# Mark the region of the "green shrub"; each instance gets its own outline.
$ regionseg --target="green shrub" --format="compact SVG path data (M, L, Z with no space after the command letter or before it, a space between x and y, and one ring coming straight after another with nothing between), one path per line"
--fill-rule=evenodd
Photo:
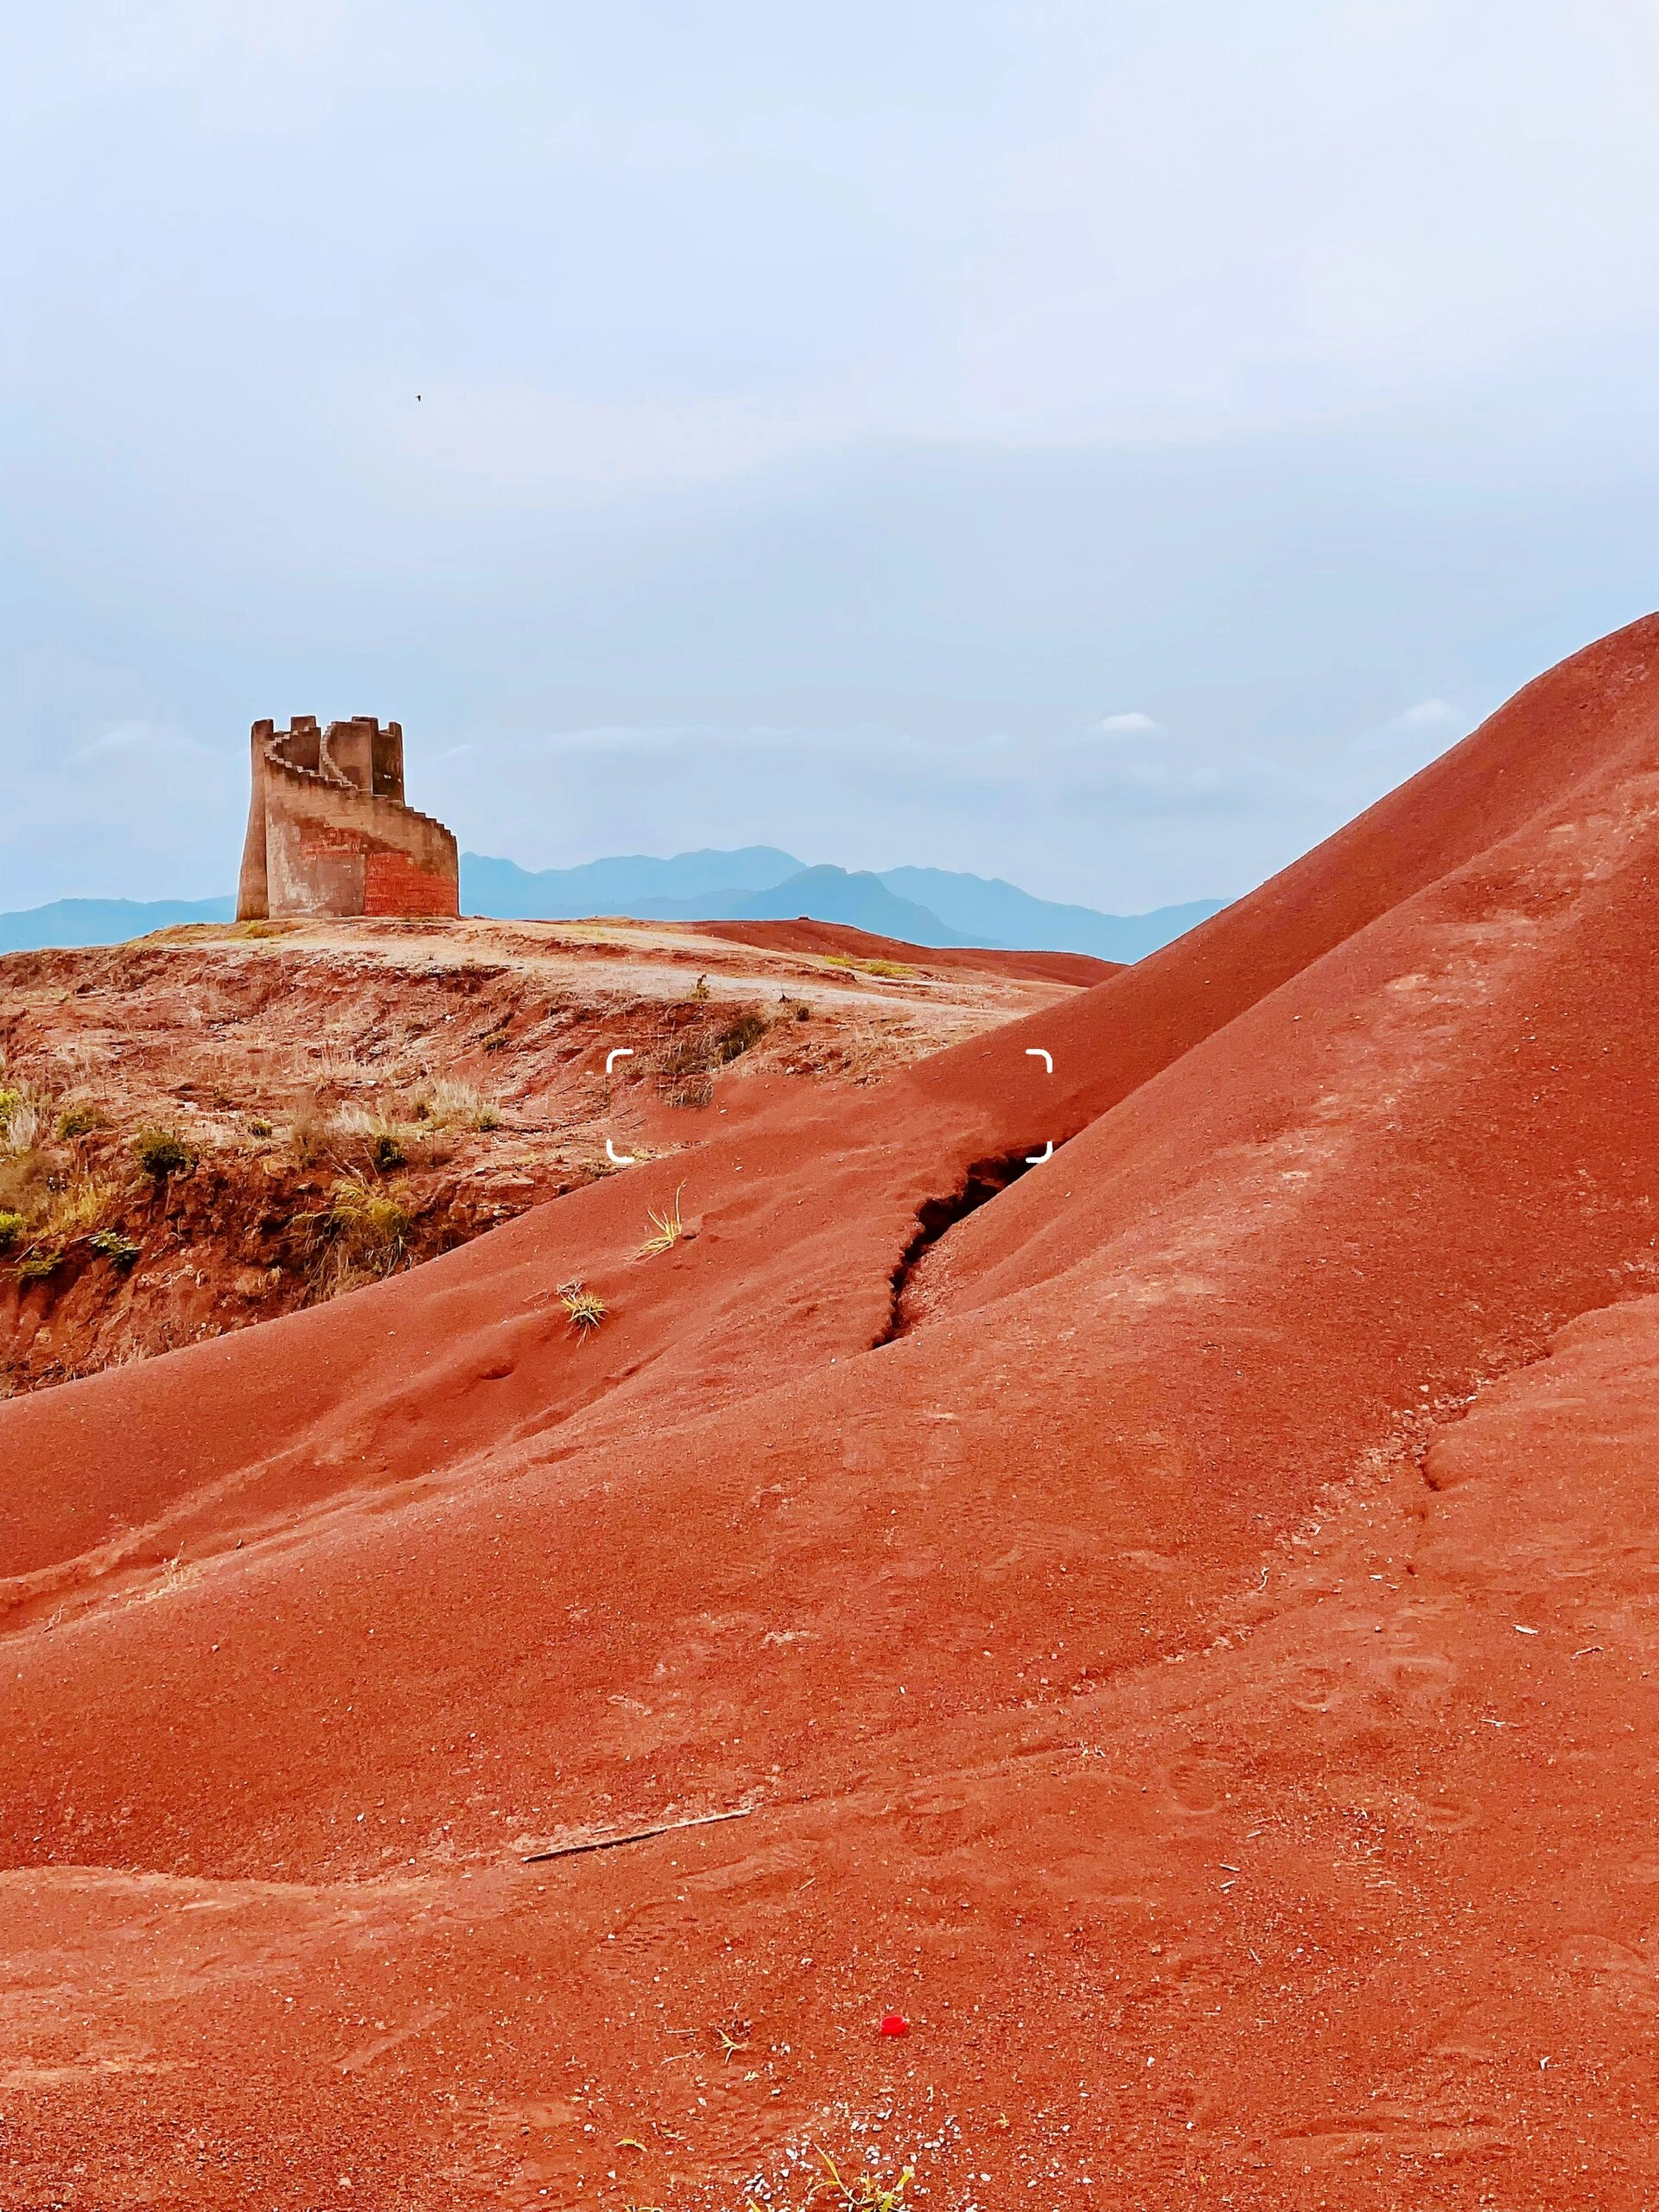
M0 1210L0 1252L8 1251L15 1246L22 1234L25 1225L24 1217L19 1213L8 1210Z
M87 1134L102 1124L105 1117L100 1109L90 1102L78 1102L65 1108L59 1115L56 1125L56 1135L60 1140L68 1141Z
M88 1241L92 1248L109 1261L118 1272L125 1273L130 1269L140 1255L140 1246L116 1228L107 1228L93 1234Z
M154 1124L139 1129L131 1139L130 1148L140 1171L158 1184L178 1173L187 1173L194 1166L197 1155L194 1149L175 1129Z

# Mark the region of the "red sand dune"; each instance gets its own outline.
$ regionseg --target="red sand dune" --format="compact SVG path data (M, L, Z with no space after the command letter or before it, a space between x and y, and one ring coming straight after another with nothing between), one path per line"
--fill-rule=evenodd
M690 1153L614 1177L341 1304L0 1408L7 1614L0 2105L9 2206L798 2206L813 2157L914 2170L906 2205L1642 2206L1659 2201L1653 2036L1659 1856L1651 1762L1659 1382L1659 617L1541 677L1459 747L1249 900L1072 1001L851 1095L755 1083ZM1063 1149L918 1253L918 1234L1049 1139ZM646 1212L680 1183L695 1241L639 1258ZM572 1341L553 1293L581 1275L612 1308L594 1341ZM544 1861L535 1853L718 1812L742 1817Z

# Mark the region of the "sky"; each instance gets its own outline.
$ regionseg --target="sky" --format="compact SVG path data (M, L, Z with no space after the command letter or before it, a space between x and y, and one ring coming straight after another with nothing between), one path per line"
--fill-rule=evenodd
M963 868L1117 912L1243 892L1430 760L1545 665L1659 603L1659 0L841 0L830 10L750 0L127 0L65 4L14 21L0 111L0 909L73 895L200 898L233 888L255 718L374 714L404 725L412 803L446 819L467 849L553 867L611 854L765 842L842 866Z

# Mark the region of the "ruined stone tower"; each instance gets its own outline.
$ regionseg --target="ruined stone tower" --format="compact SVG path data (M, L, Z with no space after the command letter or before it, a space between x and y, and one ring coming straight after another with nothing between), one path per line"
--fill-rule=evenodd
M238 918L276 917L456 916L459 910L457 848L453 835L439 823L404 804L402 726L364 716L333 722L323 732L314 716L296 716L284 731L265 720L251 726L251 803L238 890Z

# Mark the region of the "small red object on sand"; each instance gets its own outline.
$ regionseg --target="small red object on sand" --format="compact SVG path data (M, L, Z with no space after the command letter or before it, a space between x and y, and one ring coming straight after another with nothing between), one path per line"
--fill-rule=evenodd
M895 2012L889 2012L884 2016L880 2023L880 2034L892 2037L902 2036L907 2033L909 2024L904 2017Z

